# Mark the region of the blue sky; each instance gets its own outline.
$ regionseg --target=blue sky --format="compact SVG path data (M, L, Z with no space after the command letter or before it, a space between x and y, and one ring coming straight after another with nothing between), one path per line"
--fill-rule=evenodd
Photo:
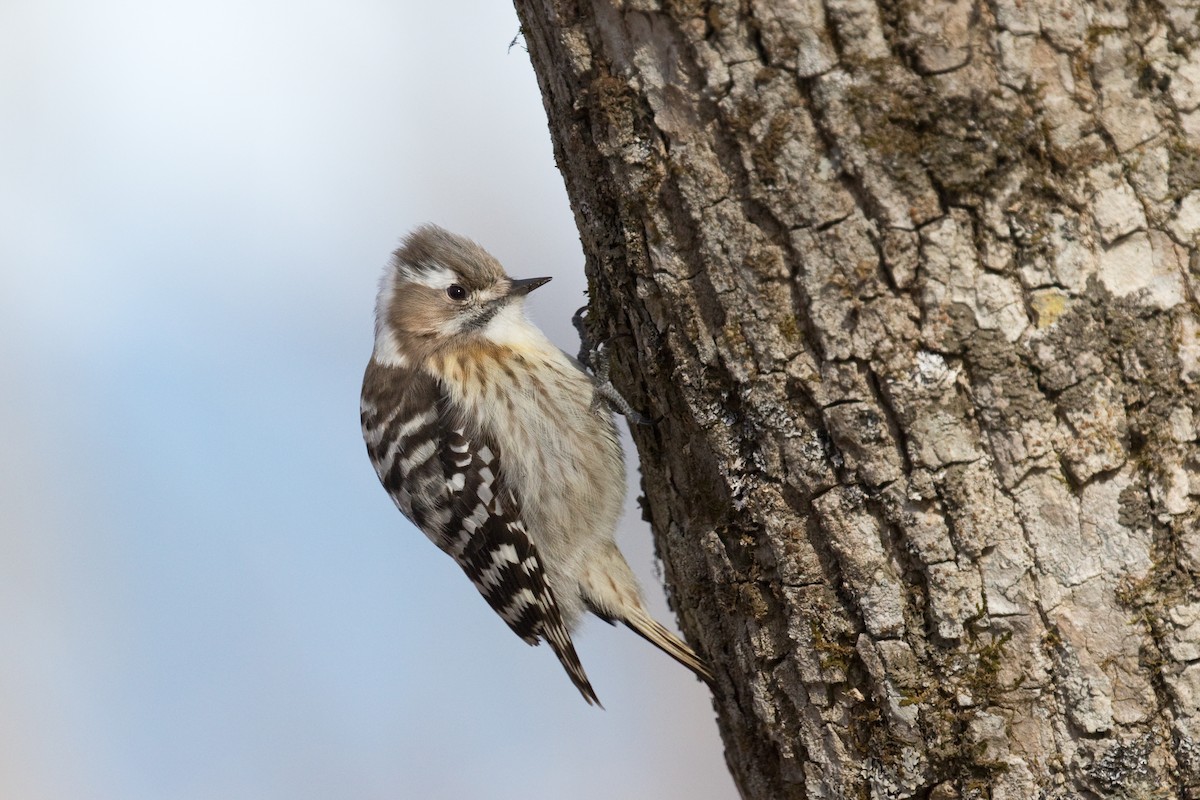
M374 288L388 254L408 228L432 220L482 241L518 276L553 275L556 280L531 298L531 315L567 350L577 346L566 311L582 303L582 257L527 54L509 46L519 22L505 2L78 2L28 1L0 5L0 477L0 793L25 800L303 800L307 798L733 798L707 692L682 669L631 634L593 621L575 639L606 712L585 705L547 649L525 647L493 614L456 567L402 520L374 478L357 429L357 388L370 350ZM621 540L660 618L670 620L655 575L649 532L632 507Z

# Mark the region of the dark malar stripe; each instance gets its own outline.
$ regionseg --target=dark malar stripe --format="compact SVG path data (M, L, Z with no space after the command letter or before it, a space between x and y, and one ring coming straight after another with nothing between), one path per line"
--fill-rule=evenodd
M481 329L487 325L501 309L503 302L492 302L483 307L477 315L468 321L466 328L473 330Z

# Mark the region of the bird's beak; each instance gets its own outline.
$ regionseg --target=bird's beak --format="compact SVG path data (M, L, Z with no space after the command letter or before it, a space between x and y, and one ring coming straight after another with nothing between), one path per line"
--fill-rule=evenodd
M512 280L509 292L509 296L523 296L550 281L551 277L540 277L530 279Z

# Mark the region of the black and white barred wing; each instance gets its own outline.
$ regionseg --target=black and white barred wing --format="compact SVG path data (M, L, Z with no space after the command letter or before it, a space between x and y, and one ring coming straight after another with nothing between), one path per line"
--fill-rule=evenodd
M381 387L378 396L364 389L363 429L369 452L381 481L403 514L461 566L488 603L525 642L535 645L545 638L587 702L599 704L571 641L536 549L524 526L519 499L505 485L500 465L501 452L493 441L460 425L433 381L409 374L402 394L392 395Z
M489 604L524 641L537 645L539 637L546 640L585 699L590 703L598 703L561 616L535 545L526 532L518 499L504 484L497 445L459 427L448 430L440 456L451 501L452 519L446 530L446 551L454 557Z

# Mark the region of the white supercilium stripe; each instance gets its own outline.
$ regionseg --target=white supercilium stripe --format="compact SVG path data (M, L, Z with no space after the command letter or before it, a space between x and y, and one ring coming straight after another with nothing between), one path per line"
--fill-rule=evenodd
M440 265L432 264L427 268L412 268L406 264L401 264L400 267L404 272L405 281L419 284L436 289L444 289L460 279L454 271Z

